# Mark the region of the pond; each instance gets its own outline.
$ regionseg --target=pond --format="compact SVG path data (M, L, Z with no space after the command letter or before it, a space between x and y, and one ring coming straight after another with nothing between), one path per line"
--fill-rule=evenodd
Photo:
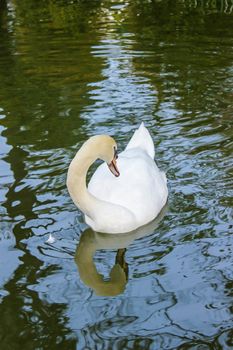
M30 349L196 349L233 349L233 157L233 5L231 0L201 1L197 0L181 1L117 0L71 1L1 0L0 5L0 292L0 343L3 350ZM68 165L83 142L93 134L112 134L122 151L141 121L148 127L155 144L157 164L167 173L169 192L168 203L158 218L142 230L127 235L113 236L97 234L85 225L83 217L70 198L65 184ZM56 242L47 242L50 233Z

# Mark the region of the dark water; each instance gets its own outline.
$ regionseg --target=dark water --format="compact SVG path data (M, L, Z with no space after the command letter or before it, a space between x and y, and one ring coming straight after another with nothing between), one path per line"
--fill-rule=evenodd
M0 345L1 350L30 349L201 349L233 349L233 159L233 4L231 0L217 1L69 1L1 0L0 5L0 229ZM73 204L66 190L65 181L68 164L83 141L93 134L110 133L118 142L119 148L123 149L135 129L143 119L150 131L156 146L156 158L160 167L167 172L169 183L169 203L159 218L142 232L118 237L100 236L87 229L80 214ZM57 239L54 244L46 243L50 232Z

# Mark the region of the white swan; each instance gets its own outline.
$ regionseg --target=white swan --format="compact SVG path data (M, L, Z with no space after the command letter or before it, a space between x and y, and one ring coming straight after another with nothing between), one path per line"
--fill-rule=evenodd
M84 212L86 222L94 231L109 233L125 233L133 230L152 221L159 213L166 203L168 194L167 183L165 173L161 172L154 161L154 145L151 137L143 122L137 131L136 130L125 150L120 154L116 165L116 156L117 145L112 137L105 135L100 135L94 136L85 142L76 155L69 166L67 178L67 186L71 197L79 209ZM87 172L92 163L99 158L106 162L100 165L92 176L87 189L86 186L86 178ZM108 170L107 163L111 171Z

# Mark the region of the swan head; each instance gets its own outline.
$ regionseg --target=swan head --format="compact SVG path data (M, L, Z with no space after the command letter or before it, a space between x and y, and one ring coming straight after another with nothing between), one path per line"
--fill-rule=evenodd
M98 158L106 162L111 172L117 177L121 174L120 173L118 169L116 161L118 157L117 154L117 145L115 141L111 136L107 135L97 135L92 137L86 142L93 145L92 146L93 152L96 154L97 158Z

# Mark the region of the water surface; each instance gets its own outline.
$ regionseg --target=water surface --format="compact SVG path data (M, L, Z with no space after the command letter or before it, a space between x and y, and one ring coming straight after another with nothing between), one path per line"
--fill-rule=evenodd
M233 349L232 263L233 229L233 157L233 7L231 1L44 1L0 1L0 262L0 337L2 349L91 349ZM144 231L118 238L98 235L87 229L80 214L69 197L65 184L67 168L70 161L84 140L98 133L107 133L116 138L120 150L124 148L133 132L143 119L150 131L156 147L156 161L167 174L169 181L169 202L159 219ZM54 244L45 243L50 233L57 239Z

